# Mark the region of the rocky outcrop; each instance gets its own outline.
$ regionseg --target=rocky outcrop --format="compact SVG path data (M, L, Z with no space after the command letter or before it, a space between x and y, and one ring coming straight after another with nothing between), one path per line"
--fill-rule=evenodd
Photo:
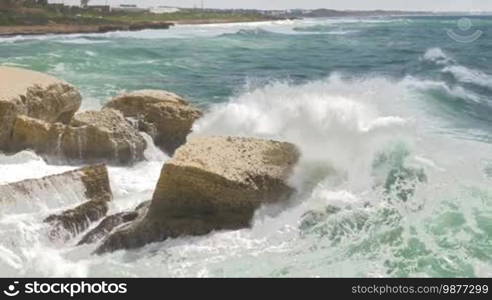
M109 109L101 111L88 111L76 114L67 126L60 123L51 124L40 120L19 115L15 120L12 132L12 144L15 150L31 149L43 156L49 161L55 163L97 163L101 162L117 164L128 164L143 160L143 153L146 147L146 142L136 129L117 111Z
M146 214L147 210L150 205L150 201L146 201L137 207L134 211L130 211L119 213L109 216L104 219L93 229L86 234L84 236L79 242L78 245L94 243L104 238L110 234L114 229L123 224L126 224L138 218L138 217Z
M116 249L140 247L148 243L182 235L203 235L215 230L248 227L255 211L262 204L286 200L294 190L286 184L299 155L295 145L280 142L247 138L219 137L192 138L188 143L178 149L173 158L164 165L148 213L143 217L115 232L106 239L96 253L102 253Z
M124 94L110 101L105 107L115 109L121 111L125 117L134 119L138 122L138 126L140 130L145 132L152 136L156 145L166 152L171 154L180 146L186 142L186 136L190 133L193 124L202 114L199 110L191 105L181 97L173 93L159 90L142 90L135 92Z
M44 74L32 71L17 68L5 67L0 67L0 151L12 151L10 138L12 134L12 129L17 116L23 115L38 119L48 123L53 123L58 122L68 124L75 112L79 109L81 102L81 97L77 89L65 82Z
M81 174L80 179L85 187L84 198L88 201L76 207L65 211L60 214L47 217L44 221L51 224L52 228L49 234L52 239L56 239L67 240L76 235L84 231L94 222L104 217L108 210L108 202L112 201L112 196L107 169L104 165L97 165L70 172L61 176L73 176L73 174Z
M111 191L106 167L103 165L95 165L59 174L36 179L30 179L14 183L4 185L0 185L0 210L15 210L16 208L22 212L38 211L40 207L46 207L55 208L72 203L81 203L94 200L111 198Z

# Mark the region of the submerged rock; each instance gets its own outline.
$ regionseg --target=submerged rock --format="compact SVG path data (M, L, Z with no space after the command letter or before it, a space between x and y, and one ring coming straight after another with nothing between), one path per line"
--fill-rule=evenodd
M85 188L84 197L88 201L72 209L67 210L57 215L51 215L43 221L51 224L53 227L50 233L50 238L67 240L71 237L81 233L89 227L91 223L96 221L105 216L108 210L108 202L112 201L112 196L107 169L105 165L97 165L69 172L57 176L73 176L77 173Z
M423 168L416 166L409 165L407 162L410 156L410 152L407 146L402 143L397 143L377 155L373 163L373 175L382 179L380 182L386 195L390 199L399 200L405 202L412 198L418 185L427 182L427 176Z
M427 177L423 169L419 168L409 167L402 167L392 169L389 173L385 182L384 187L386 193L400 200L405 202L409 200L414 194L418 184L427 182Z
M249 138L224 137L193 138L177 150L173 158L164 165L148 213L143 217L111 234L98 249L97 254L118 249L139 247L148 243L182 235L204 235L214 230L227 229L236 229L248 227L255 211L261 204L287 200L293 191L286 182L300 156L294 144Z
M17 150L31 149L53 162L86 163L97 163L102 162L118 164L128 164L143 160L143 153L146 147L146 142L136 129L116 110L107 109L102 111L88 111L76 114L68 126L58 123L53 124L24 116L17 117L14 124L12 138L12 142Z
M138 126L140 130L145 132L153 138L156 145L166 152L172 154L180 146L186 142L186 136L190 133L193 124L202 114L199 110L191 105L185 100L176 94L160 90L142 90L118 96L104 106L121 111L125 117L134 119L138 122Z
M67 240L86 230L92 223L101 219L107 214L108 208L108 203L112 197L108 195L103 197L92 200L82 204L72 209L67 210L60 214L56 215L52 215L45 219L44 222L52 224L53 227L49 234L50 238L56 240Z
M12 129L17 116L23 115L38 119L48 123L53 123L58 122L68 124L72 118L75 112L79 109L81 102L81 96L77 89L71 85L54 77L40 73L23 69L7 67L0 67L0 151L13 151L11 148L12 144L10 138L12 134Z
M109 216L102 220L95 228L90 231L81 239L77 245L90 244L98 241L104 238L120 225L128 223L135 220L138 216L145 215L150 204L150 201L147 201L138 206L134 211L131 211L119 213Z
M324 209L320 210L312 210L308 211L302 215L300 224L299 225L299 229L303 232L310 231L324 221L330 217L336 214L341 211L341 208L336 206L331 205L327 205Z

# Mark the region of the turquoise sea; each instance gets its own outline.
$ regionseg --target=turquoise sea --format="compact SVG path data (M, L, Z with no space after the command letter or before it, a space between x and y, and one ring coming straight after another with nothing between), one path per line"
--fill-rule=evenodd
M121 92L142 89L164 89L180 94L205 110L205 116L196 124L193 134L250 136L289 141L300 147L302 158L290 182L299 191L287 205L260 208L250 229L214 233L201 237L184 237L150 245L138 250L120 251L102 256L90 255L97 245L74 247L76 241L60 245L48 240L41 220L49 214L73 206L54 207L48 203L35 203L15 211L0 211L0 276L238 277L358 276L369 277L423 276L427 277L492 276L492 19L488 16L435 16L313 19L256 23L176 26L170 29L99 34L30 36L0 38L0 65L23 67L55 75L79 87L84 98L83 109L96 109ZM115 199L111 208L112 212L130 209L150 198L166 155L152 147L145 152L147 160L132 167L109 167ZM32 152L26 151L12 156L0 155L0 184L56 173L75 167L49 165Z

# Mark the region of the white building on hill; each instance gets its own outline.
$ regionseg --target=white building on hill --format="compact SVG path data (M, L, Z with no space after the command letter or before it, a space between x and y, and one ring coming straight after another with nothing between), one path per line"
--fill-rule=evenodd
M149 11L153 13L159 14L164 13L172 13L177 12L181 9L174 7L159 5L160 4L165 4L167 1L149 1L127 0L90 0L88 6L91 7L101 8L104 7L110 7L110 10L119 11L141 12L145 11ZM49 3L56 4L63 4L71 6L80 6L80 0L48 0Z
M159 14L170 13L174 13L180 11L180 9L175 7L157 6L159 7L154 7L150 9L151 14L152 13Z

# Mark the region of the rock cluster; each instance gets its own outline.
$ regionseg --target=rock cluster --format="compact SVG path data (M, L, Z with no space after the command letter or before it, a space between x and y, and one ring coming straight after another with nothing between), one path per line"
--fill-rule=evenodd
M152 137L155 144L173 156L163 167L151 201L145 202L133 211L122 212L106 217L112 196L106 165L95 165L58 175L0 186L0 210L19 201L47 201L51 196L63 202L64 193L79 200L75 207L46 218L45 222L50 225L50 238L65 241L84 233L78 244L101 242L95 253L139 247L149 243L185 235L203 235L215 230L231 230L248 227L256 210L262 205L287 200L294 191L287 182L300 155L295 145L285 142L239 137L209 136L187 138L195 121L202 116L202 112L177 95L166 91L145 90L124 94L110 101L102 110L78 112L82 97L73 86L47 75L20 69L0 67L0 151L13 152L30 149L52 162L85 164L90 163L107 163L127 165L140 161L147 145L139 131L143 131ZM87 233L88 228L96 221L101 222Z
M171 154L185 142L194 122L202 115L200 111L178 95L163 90L143 90L121 95L111 100L101 111L91 111L77 112L81 104L81 95L75 87L51 76L36 72L17 68L0 67L0 151L12 153L28 149L33 150L51 163L68 163L72 164L89 163L107 163L121 165L127 165L143 160L146 143L139 131L145 132L151 136L158 147Z

